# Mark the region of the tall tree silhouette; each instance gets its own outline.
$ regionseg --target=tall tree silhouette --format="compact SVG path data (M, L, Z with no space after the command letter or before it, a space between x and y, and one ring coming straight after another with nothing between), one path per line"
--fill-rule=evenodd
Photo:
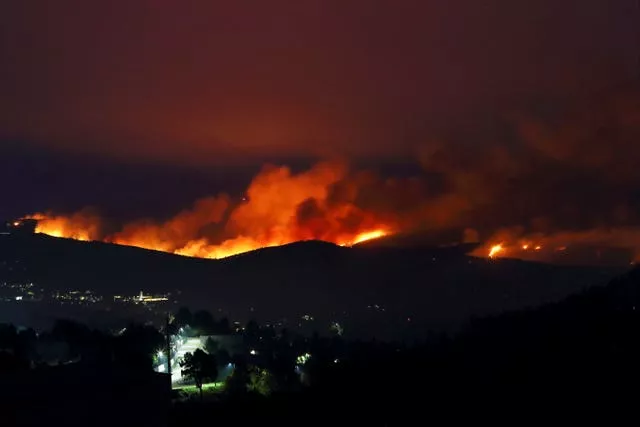
M203 397L202 387L205 380L215 381L218 375L217 364L215 357L197 348L192 355L192 353L186 353L183 359L180 363L182 370L182 376L192 379L199 390L201 401Z

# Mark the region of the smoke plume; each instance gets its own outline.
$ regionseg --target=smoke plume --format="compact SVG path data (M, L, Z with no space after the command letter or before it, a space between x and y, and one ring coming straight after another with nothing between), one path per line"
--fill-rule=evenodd
M492 131L475 133L475 129L461 129L456 135L431 141L422 146L419 155L422 172L410 177L384 177L372 171L355 170L340 162L322 162L303 172L295 173L285 166L266 166L254 177L241 200L222 193L196 201L192 207L163 222L146 219L126 224L118 231L107 235L102 233L104 221L88 210L65 216L49 213L30 216L39 220L38 232L84 240L102 240L192 256L219 258L263 247L310 239L319 239L346 245L389 234L418 232L435 235L449 230L459 242L484 241L475 254L486 256L494 245L502 245L492 255L544 259L546 254L570 251L573 246L620 247L637 254L640 248L640 92L628 89L624 94L593 100L537 114L512 114L496 123Z

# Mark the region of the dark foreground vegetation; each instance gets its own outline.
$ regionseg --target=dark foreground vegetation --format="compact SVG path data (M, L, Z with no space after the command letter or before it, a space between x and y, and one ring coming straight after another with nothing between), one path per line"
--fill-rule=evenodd
M243 350L231 352L208 340L204 351L186 358L182 368L199 385L215 376L221 383L207 392L190 394L170 389L167 375L153 373L154 356L165 343L163 332L147 326L132 326L115 334L93 331L73 322L59 321L51 331L39 334L5 325L0 328L0 393L4 425L168 425L185 426L210 424L229 425L412 425L430 422L476 421L485 416L505 417L516 424L540 415L553 416L557 411L570 412L574 420L604 409L609 418L622 415L636 403L640 380L640 270L635 270L604 287L595 287L557 303L489 318L474 319L456 336L434 335L418 345L375 342L347 342L337 335L329 337L303 337L250 323L240 333ZM202 330L202 314L191 335L228 332L224 322L206 321L214 331ZM196 318L183 309L170 328L182 328L181 322ZM232 372L221 380L221 371L233 365ZM65 347L56 361L56 343Z

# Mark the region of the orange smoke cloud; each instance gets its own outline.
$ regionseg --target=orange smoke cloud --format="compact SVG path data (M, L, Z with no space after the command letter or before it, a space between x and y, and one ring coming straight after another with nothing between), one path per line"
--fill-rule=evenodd
M299 174L286 167L265 167L250 184L241 203L224 194L199 200L190 208L165 221L141 220L126 224L114 233L102 234L101 219L84 211L70 216L43 214L37 231L57 236L89 240L102 240L191 256L219 258L260 248L303 240L318 239L346 246L388 234L415 232L427 238L429 244L484 243L472 254L484 257L509 257L544 261L581 262L573 257L577 246L624 249L637 257L640 252L640 170L636 164L640 154L640 89L627 93L558 108L555 113L538 117L515 113L505 122L500 120L487 126L488 134L466 126L422 145L419 150L420 171L409 177L387 179L367 171L351 171L341 163L321 163Z
M357 192L352 192L336 200L334 196L336 185L347 178L347 167L337 163L320 163L305 172L295 174L287 167L265 167L251 182L242 201L233 205L229 196L223 194L198 200L192 207L163 222L145 220L135 221L124 225L120 231L106 236L100 235L100 219L83 211L69 216L57 216L49 214L36 214L28 217L39 221L36 231L41 233L80 240L103 240L109 242L196 257L211 258L221 258L261 248L280 245L302 240L319 239L347 246L373 239L392 233L396 225L393 221L356 206L354 202Z
M191 209L185 210L163 223L156 223L148 221L138 221L125 225L121 231L106 239L116 244L135 246L166 252L176 252L186 246L191 245L193 241L198 239L204 228L212 224L216 224L220 222L229 205L229 200L225 194L218 197L211 197L198 200Z
M275 246L301 240L320 239L344 245L350 245L388 233L389 225L376 220L372 214L362 212L350 202L333 204L328 200L333 185L344 179L347 171L344 165L329 163L320 163L306 172L294 174L286 167L266 167L252 182L246 192L247 198L232 210L224 227L224 234L233 237L217 242L204 238L190 241L173 252L183 255L211 258L220 258L261 248ZM350 216L355 215L359 218L353 226L349 224Z

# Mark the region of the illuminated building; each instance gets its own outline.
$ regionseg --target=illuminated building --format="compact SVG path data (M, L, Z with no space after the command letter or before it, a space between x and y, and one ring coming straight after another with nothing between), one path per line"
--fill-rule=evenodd
M156 295L158 296L150 295L144 295L142 290L140 293L137 297L133 298L135 302L142 303L147 303L164 302L168 301L168 297L164 295Z

